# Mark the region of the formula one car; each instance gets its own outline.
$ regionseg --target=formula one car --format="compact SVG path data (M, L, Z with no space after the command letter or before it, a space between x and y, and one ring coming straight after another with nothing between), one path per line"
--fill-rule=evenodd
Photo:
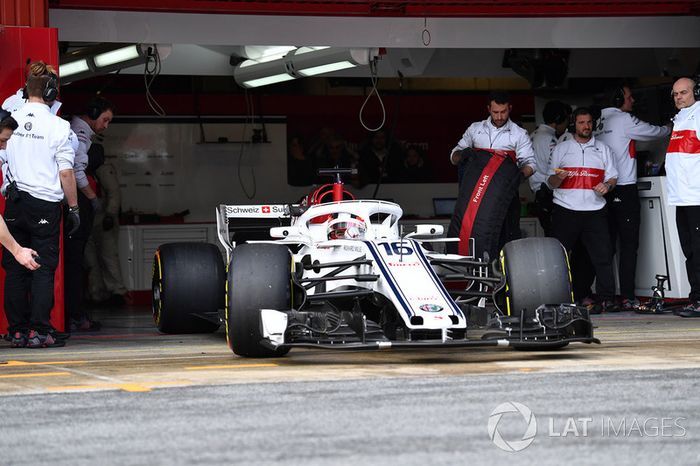
M216 245L201 243L173 243L162 245L155 253L153 284L153 310L156 326L164 333L214 332L223 322L229 346L238 355L248 357L273 357L285 355L291 348L358 349L499 346L510 346L519 349L558 349L572 342L596 343L587 309L573 305L567 255L559 242L550 238L528 238L507 243L497 260L439 252L440 246L457 239L444 238L442 225L420 225L408 233L399 225L403 210L395 203L376 200L356 200L344 188L340 178L347 170L331 170L337 181L319 188L297 205L222 205L217 208L218 236L225 252L226 268ZM252 240L255 231L268 235L267 239Z

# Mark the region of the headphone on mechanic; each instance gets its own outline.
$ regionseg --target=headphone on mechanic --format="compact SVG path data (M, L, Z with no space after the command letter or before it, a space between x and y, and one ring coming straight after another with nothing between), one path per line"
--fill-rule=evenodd
M96 96L91 99L87 105L85 114L92 120L97 120L103 112L109 109L110 105L107 100L97 94Z
M624 89L625 85L621 85L616 87L613 92L611 97L611 101L612 105L616 108L620 108L623 106L625 99Z
M52 72L47 73L48 79L43 90L42 95L43 100L47 102L52 102L56 100L59 92L58 85L59 80L57 75Z

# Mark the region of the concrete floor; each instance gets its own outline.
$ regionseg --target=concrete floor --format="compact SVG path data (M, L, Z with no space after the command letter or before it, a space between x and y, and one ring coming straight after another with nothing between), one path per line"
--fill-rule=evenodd
M492 374L605 371L700 368L700 319L685 319L671 315L649 316L625 313L594 316L595 336L601 339L602 345L573 344L562 350L550 352L523 352L507 349L417 350L361 352L294 350L282 359L240 359L227 348L223 331L204 335L160 335L153 325L147 308L126 308L96 312L95 317L104 323L102 331L89 334L74 334L64 348L36 349L12 349L7 342L0 342L0 396L10 395L107 391L145 392L161 388L237 384L241 383L340 380L382 377L449 376Z

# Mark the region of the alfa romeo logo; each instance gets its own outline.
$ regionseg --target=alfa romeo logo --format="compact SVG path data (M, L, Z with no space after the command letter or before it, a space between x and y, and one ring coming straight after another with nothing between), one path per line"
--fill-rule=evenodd
M488 429L489 437L497 447L505 451L513 452L517 452L526 448L533 442L537 432L537 422L535 416L527 406L517 402L506 402L499 405L494 409L489 417L488 424ZM500 434L498 427L505 413L519 413L528 425L520 440L505 440Z

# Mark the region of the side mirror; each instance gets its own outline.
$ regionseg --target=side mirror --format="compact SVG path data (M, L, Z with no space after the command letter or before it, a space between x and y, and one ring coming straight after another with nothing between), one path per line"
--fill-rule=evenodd
M416 231L406 235L406 237L421 236L440 236L444 234L444 226L435 224L420 224L416 226Z
M282 227L274 227L270 228L270 236L273 238L283 239L289 237L296 237L300 234L298 226L284 226Z

